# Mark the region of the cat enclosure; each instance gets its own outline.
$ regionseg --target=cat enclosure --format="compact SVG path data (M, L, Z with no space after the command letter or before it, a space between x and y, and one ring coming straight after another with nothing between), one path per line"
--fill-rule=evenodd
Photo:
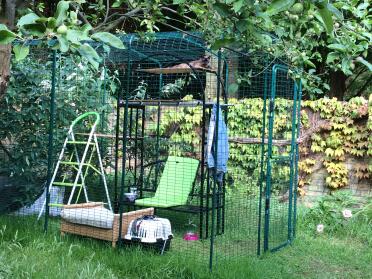
M287 67L285 61L265 53L247 53L226 49L212 52L199 37L178 33L160 33L143 38L136 35L123 36L124 50L104 48L100 45L93 45L102 58L102 65L95 71L79 56L48 52L34 45L28 62L18 65L20 79L31 74L22 70L22 66L41 65L32 85L49 119L40 119L36 114L27 121L32 126L42 122L42 128L32 133L42 139L35 148L41 150L24 164L24 172L2 168L1 178L9 180L8 186L0 190L14 193L19 199L9 202L10 194L1 195L0 204L6 205L2 211L19 215L34 214L45 222L45 229L52 231L60 230L62 234L75 234L110 241L113 246L143 246L151 231L160 252L185 254L185 259L205 263L211 268L219 262L250 254L259 255L267 251L274 251L290 243L295 234L299 120L301 88L291 77L293 72ZM17 149L9 147L20 142L5 134L1 138L4 161L10 162ZM147 237L140 238L137 228L157 221L156 229L147 228ZM158 226L168 226L168 219L173 232L163 237ZM92 112L80 120L69 130L72 120L86 112ZM29 192L20 197L13 187L26 187ZM30 187L26 185L34 172L41 176ZM155 219L146 216L154 214L160 218ZM14 178L20 176L21 186ZM2 105L3 114L6 105Z

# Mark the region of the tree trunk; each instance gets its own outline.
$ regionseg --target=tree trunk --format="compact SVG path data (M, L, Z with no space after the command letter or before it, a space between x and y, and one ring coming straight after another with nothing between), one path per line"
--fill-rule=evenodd
M10 72L11 47L11 44L7 45L0 45L0 62L1 60L0 67L0 103L4 97L9 80ZM7 0L1 2L1 9L2 13L0 16L0 23L5 24L11 29L14 29L15 24L15 20L16 0Z
M0 59L1 63L0 64L0 102L1 102L5 94L6 88L7 88L10 74L10 64L11 50L11 46L10 44L8 45L0 45Z
M332 98L334 97L341 101L344 100L344 95L346 91L346 83L347 77L343 72L339 71L335 72L331 72L330 75L330 86L329 97Z

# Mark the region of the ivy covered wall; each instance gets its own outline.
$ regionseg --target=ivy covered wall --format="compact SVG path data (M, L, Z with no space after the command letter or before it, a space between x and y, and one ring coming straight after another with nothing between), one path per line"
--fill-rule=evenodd
M332 99L325 98L312 101L306 101L302 102L301 119L302 128L299 140L300 159L299 166L299 195L306 198L336 189L351 188L356 195L367 195L371 194L372 176L372 131L371 116L372 97L369 101L361 97L356 97L347 102L342 102ZM229 99L231 105L228 112L228 124L230 140L230 152L228 182L228 192L239 192L244 193L248 191L257 190L247 194L258 194L258 188L253 186L258 182L261 149L260 145L262 122L263 100L259 98L239 99ZM177 117L172 116L172 111L162 114L161 129L164 137L169 137L170 141L176 142L184 146L179 150L171 150L179 155L200 156L196 150L193 154L193 147L200 145L200 131L201 117L200 108L187 108L177 112ZM274 134L289 135L291 128L291 121L288 121L288 100L279 98L276 101L275 111L276 119L274 127ZM272 169L273 185L279 185L288 180L289 174L289 166L279 165ZM254 144L238 144L232 139L242 137L259 140ZM289 150L289 146L273 146L274 154L286 154Z

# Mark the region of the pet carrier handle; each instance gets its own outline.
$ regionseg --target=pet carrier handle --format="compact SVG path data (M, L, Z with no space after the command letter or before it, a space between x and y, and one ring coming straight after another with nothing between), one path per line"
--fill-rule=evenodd
M83 114L78 117L72 122L71 127L72 128L79 122L84 119L90 116L91 115L95 116L96 119L95 120L93 125L98 125L98 124L100 121L100 115L96 112L87 112Z

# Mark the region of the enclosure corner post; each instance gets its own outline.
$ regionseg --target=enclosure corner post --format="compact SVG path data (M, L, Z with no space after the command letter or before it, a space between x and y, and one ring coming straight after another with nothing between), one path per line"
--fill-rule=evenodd
M57 60L56 49L53 52L52 70L51 83L50 106L50 117L49 128L48 151L48 162L47 173L46 192L45 213L44 232L47 232L48 227L49 215L49 210L50 192L49 194L52 170L53 158L52 160L53 154L53 137L55 117L55 98L56 76L56 58Z
M217 162L214 166L213 173L212 206L212 217L210 245L209 271L212 271L213 267L214 246L215 234L215 230L216 220L215 222L216 214L216 209L217 195L216 190L217 182ZM218 142L219 118L220 102L220 95L221 85L219 81L219 74L221 70L221 49L218 51L218 55L217 88L217 98L216 102L217 104L216 117L215 138L214 136L215 142ZM218 143L217 146L214 150L214 159L216 163L218 159Z
M292 236L291 240L292 242L296 234L297 211L297 196L298 180L298 176L299 168L298 170L299 154L299 143L296 139L295 154L295 172L294 179L293 200L293 219L292 232ZM302 84L300 79L298 82L298 93L297 97L298 97L297 105L298 109L297 110L297 133L296 137L297 139L300 134L301 124L301 110L302 88Z

